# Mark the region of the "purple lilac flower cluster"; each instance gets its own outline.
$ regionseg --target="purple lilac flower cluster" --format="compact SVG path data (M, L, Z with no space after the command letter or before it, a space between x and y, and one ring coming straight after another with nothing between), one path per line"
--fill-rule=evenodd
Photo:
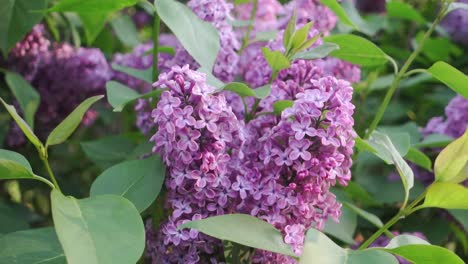
M231 24L229 24L229 20L234 20L230 13L234 6L224 0L190 0L187 4L199 18L212 24L218 31L220 38L220 50L217 56L213 70L213 75L225 82L230 82L234 80L235 75L238 71L237 64L238 66L239 57L237 53L241 46L238 40Z
M292 15L295 11L297 18L297 25L302 25L314 21L313 27L325 35L329 35L330 31L336 26L337 20L336 16L330 9L325 6L321 4L319 0L294 0L285 5L285 13ZM280 28L285 28L291 16L283 18L281 24Z
M75 48L66 43L60 44L55 44L50 47L50 43L43 35L43 27L38 25L20 42L16 46L11 52L8 59L10 69L17 71L25 77L39 93L41 97L41 102L36 117L36 133L41 137L46 137L50 131L79 105L82 101L91 96L104 93L105 83L111 78L111 72L108 64L103 54L99 49L91 48ZM7 138L7 144L12 147L24 143L24 137L14 123ZM98 114L91 110L85 116L83 124L88 125L92 123Z
M184 222L232 212L232 204L229 200L238 196L237 192L231 187L235 179L228 169L231 159L238 155L238 147L243 144L243 126L229 107L223 95L211 95L215 88L206 84L204 74L193 71L187 65L183 67L174 66L171 71L161 74L154 86L168 91L163 92L157 106L151 113L158 130L151 139L155 144L154 151L160 154L168 168L166 207L171 211L168 221L163 224L158 234L153 235L157 240L148 240L151 255L154 263L208 263L215 260L215 254L219 254L221 245L219 241L192 230L177 230L178 226Z
M31 82L35 77L42 63L45 56L48 52L50 47L50 42L44 35L44 26L41 24L37 24L39 25L34 26L30 33L27 34L22 41L18 42L15 46L10 52L8 58L8 65L9 69L15 71L19 73L27 80Z
M360 11L364 13L382 13L386 12L386 1L384 0L354 0L356 8Z
M384 235L383 235L379 237L369 246L370 248L375 247L384 247L388 245L391 240L392 239ZM422 233L418 232L410 232L408 233L403 233L400 235L412 235L427 241L427 240L426 236ZM398 256L396 256L400 264L409 264L412 263L403 258ZM392 235L397 236L401 234L397 231L392 231Z
M169 71L173 65L185 65L187 64L197 69L198 65L196 62L182 46L175 36L170 34L161 34L159 38L159 44L162 46L168 46L174 48L174 55L163 53L158 53L158 70L162 73ZM152 54L147 54L153 47L153 43L144 43L135 47L131 53L123 54L118 53L114 55L112 63L140 70L146 70L152 67L153 61ZM135 110L137 113L137 119L136 124L137 126L143 134L147 134L155 127L151 117L151 99L146 100L140 99L135 106ZM112 79L124 84L142 93L146 93L152 90L151 84L122 72L118 71L113 71L113 75Z
M441 23L442 27L444 27L448 34L450 38L457 42L461 44L468 45L468 10L462 8L454 10L445 16ZM468 4L468 0L460 0L456 2Z
M322 228L329 216L338 221L341 206L328 188L338 183L345 186L350 179L351 157L354 141L351 97L353 90L347 81L317 75L318 68L296 75L302 68L299 61L289 72L285 71L275 85L294 101L293 107L286 109L281 117L270 115L259 116L246 125L236 117L223 94L210 95L215 89L205 84L204 76L185 67L173 67L172 71L162 74L155 86L166 89L152 114L158 130L151 140L155 142L154 151L163 157L170 175L166 181L167 193L167 206L172 213L158 234L149 230L148 247L154 263L177 263L179 259L198 261L212 257L221 244L192 230L177 231L176 227L189 220L205 218L209 216L235 212L246 213L260 218L274 225L283 232L286 242L292 246L296 253L301 253L305 231L311 227ZM257 251L253 259L255 263L294 263L293 259L263 251ZM271 107L262 104L261 108L267 109Z

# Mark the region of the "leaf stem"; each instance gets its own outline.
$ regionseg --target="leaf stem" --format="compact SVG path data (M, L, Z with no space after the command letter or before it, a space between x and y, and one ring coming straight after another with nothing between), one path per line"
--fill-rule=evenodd
M447 9L448 5L445 5L442 9L433 23L427 32L426 32L418 46L408 58L396 76L392 83L390 88L387 92L382 103L379 108L378 111L364 137L365 140L369 138L372 133L376 128L381 120L394 94L398 87L400 82L405 76L405 75L412 63L422 50L426 41L430 36L436 28L439 23L442 19Z
M155 10L154 15L153 36L153 73L152 78L153 82L156 82L158 78L159 74L158 67L158 60L159 44L160 24L160 18L157 12Z
M427 191L425 191L419 195L406 209L400 211L383 226L376 232L363 243L362 244L359 248L359 250L361 250L365 249L381 235L384 233L388 232L388 229L401 219L409 215L414 212L413 208L420 202L425 198Z
M47 157L41 154L40 153L40 157L43 162L46 169L56 189L58 189L61 193L61 190L57 181L51 168Z
M253 3L252 12L251 10L250 19L251 23L249 25L247 29L247 31L243 39L243 41L241 49L239 50L239 54L241 54L248 45L251 32L252 32L254 23L255 17L257 11L258 5L258 0L254 0Z

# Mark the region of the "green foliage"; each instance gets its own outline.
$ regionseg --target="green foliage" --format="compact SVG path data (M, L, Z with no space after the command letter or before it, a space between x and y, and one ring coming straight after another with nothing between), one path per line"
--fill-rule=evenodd
M95 140L83 142L81 142L81 146L87 157L95 163L102 168L107 168L111 166L121 162L127 159L129 155L129 150L134 149L134 145L131 140L126 137L122 136L110 136Z
M100 95L89 98L84 101L79 105L55 128L52 131L48 137L46 143L46 147L59 144L64 142L76 129L79 126L84 115L93 104L105 96Z
M355 35L345 34L340 35L335 35L329 36L324 38L324 41L334 43L338 45L340 49L331 52L330 55L331 56L356 64L363 66L373 67L382 65L388 62L388 55L384 53L381 49L371 42L361 37Z
M34 229L14 232L0 237L0 263L16 263L59 264L66 263L66 259L54 229L52 228L40 228L38 229Z
M210 24L201 20L186 6L174 0L161 0L155 1L155 5L157 12L161 19L170 29L172 31L183 46L196 61L203 67L208 69L212 69L217 55L220 48L219 37L215 28Z
M447 85L451 89L468 99L468 76L467 76L452 66L444 62L438 61L427 70L428 74L429 73L435 78Z
M464 264L464 261L462 260L455 254L449 250L438 246L430 245L418 245L407 245L392 249L387 251L400 256L414 263L436 264L443 263Z
M425 154L417 149L412 147L410 147L406 156L404 158L416 164L429 171L432 171L432 162L430 158Z
M152 83L152 74L153 70L152 67L149 68L145 70L140 70L132 68L119 65L114 63L112 66L113 69L118 71L123 72L131 76L150 84Z
M354 24L350 19L345 11L336 0L320 0L321 3L331 9L338 17L341 22L345 24L354 28L358 28Z
M286 68L288 68L290 65L288 58L279 51L273 51L266 47L262 47L262 52L266 60L274 73Z
M152 204L158 195L164 182L165 168L160 158L156 156L141 160L126 161L118 164L104 171L94 182L90 192L92 197L107 194L112 194L124 197L133 203L138 210L142 212Z
M264 221L249 215L239 214L226 214L207 218L202 220L198 220L185 223L179 227L179 229L188 228L195 229L210 236L248 246L261 249L294 257L295 255L291 250L289 245L284 243L283 240L282 234L270 224Z
M102 0L98 1L88 0L84 1L80 0L60 0L51 8L47 10L50 12L75 12L79 15L84 27L88 44L93 43L96 38L105 26L105 24L112 14L121 9L132 6L139 2L138 0Z
M427 23L423 16L416 10L411 6L409 4L392 0L394 1L391 1L387 2L386 6L387 12L389 17L391 17L408 20L415 22L419 24L423 24Z
M292 56L292 60L300 59L311 60L323 58L327 56L332 52L339 49L339 46L335 44L331 43L326 43L326 42L319 46L306 51L300 52L297 53Z
M285 109L293 106L294 102L290 100L277 100L273 105L274 113L278 115L281 115L282 111Z
M52 208L52 213L57 235L65 253L68 263L72 264L77 263L87 263L91 264L106 263L126 264L137 262L144 250L145 244L145 232L143 223L138 211L132 203L122 197L114 195L103 195L79 200L69 196L65 196L57 190L53 190L51 194Z
M457 183L462 182L468 178L468 128L462 136L451 143L444 149L441 152L436 159L435 164L435 177L436 181L443 182L452 182Z
M2 1L0 11L0 49L3 53L4 57L7 57L9 50L29 32L35 24L36 25L42 19L43 15L41 12L36 12L39 10L45 9L48 1L44 0L37 0L33 1L27 0L5 0L7 1Z
M138 39L139 39L138 32L135 25L131 19L128 15L123 15L117 17L111 21L111 25L115 33L119 39L122 43L128 46L133 47L139 44L140 43Z
M25 120L28 125L34 130L34 117L37 110L39 106L40 100L40 96L38 92L20 75L16 73L10 72L6 72L5 79L13 94L17 100L24 114Z
M18 125L24 134L29 140L34 145L39 149L43 148L42 144L29 126L19 115L16 110L14 106L10 105L8 105L1 97L0 99L1 103L2 103L11 116Z
M446 209L468 209L468 189L462 185L453 183L438 182L432 184L428 189L424 202L421 206L421 208L434 207Z
M349 264L353 263L368 264L378 263L393 264L397 264L398 262L394 256L382 250L374 249L355 251L348 249L344 249L337 245L326 236L317 230L312 228L307 231L303 253L299 262L301 264L315 263L338 264Z
M403 160L402 156L396 148L390 139L388 135L375 131L371 136L369 140L369 144L377 151L376 154L384 160L385 160L390 164L395 164L395 165L402 180L405 191L404 205L406 205L409 198L409 193L410 189L414 186L414 176L413 172L407 163Z
M350 244L354 244L354 234L356 230L357 226L357 215L351 208L344 206L342 208L342 212L339 223L337 223L330 218L326 223L323 232L336 238L346 243Z

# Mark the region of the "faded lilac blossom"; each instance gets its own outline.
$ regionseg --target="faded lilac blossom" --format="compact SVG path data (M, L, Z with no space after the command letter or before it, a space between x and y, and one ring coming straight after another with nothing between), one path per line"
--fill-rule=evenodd
M468 44L468 10L461 8L454 10L447 14L441 22L441 26L447 31L449 37L453 39L456 42L466 45ZM468 4L468 0L458 0L457 2Z

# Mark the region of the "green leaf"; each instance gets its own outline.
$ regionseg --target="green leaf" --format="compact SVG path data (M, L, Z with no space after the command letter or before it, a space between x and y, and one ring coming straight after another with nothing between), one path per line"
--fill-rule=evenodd
M110 105L114 108L113 112L121 112L126 105L131 102L139 98L140 98L141 94L127 86L115 81L110 81L106 83L107 98Z
M449 210L450 214L462 225L465 232L468 231L468 210Z
M0 159L8 160L13 161L21 165L25 168L30 172L32 173L32 168L30 164L26 158L22 155L16 152L10 151L11 150L0 149Z
M326 57L332 52L339 49L339 46L333 43L328 43L326 42L319 46L306 51L295 53L292 57L293 60L300 59L311 60L318 59Z
M344 206L349 208L353 211L358 215L365 219L374 225L379 228L383 226L383 224L382 222L377 216L362 209L357 207L354 205L348 202L344 202L343 204Z
M145 94L140 94L134 90L118 82L114 81L110 81L106 83L106 89L108 101L110 105L114 108L113 111L116 112L121 112L127 104L131 103L138 99L146 98L157 97L165 90L163 89L157 89Z
M54 229L49 227L50 228L44 228L25 230L7 234L0 238L0 263L37 264L66 264L66 259Z
M278 100L280 101L276 101L273 105L274 113L278 115L281 115L282 111L287 108L292 107L294 103L292 100Z
M390 139L388 135L381 133L377 131L374 131L371 136L369 140L370 145L375 149L376 149L379 157L385 157L385 159L391 158L391 164L395 164L403 184L405 192L405 197L404 204L405 206L409 198L409 191L414 185L414 176L413 172L409 166L404 160Z
M288 59L279 51L273 51L266 47L262 47L261 49L264 56L270 67L272 68L273 72L277 72L283 69L290 67L290 63Z
M258 99L263 99L270 95L271 91L271 85L269 84L262 86L253 90L255 94L255 97L260 98Z
M427 22L424 18L418 11L408 4L402 2L396 1L389 1L391 2L387 2L386 7L387 13L389 17L399 18L416 22L419 24L424 24Z
M32 130L24 120L20 117L16 111L15 107L11 105L8 105L1 97L0 99L1 103L2 103L11 116L22 131L32 144L36 146L36 148L41 149L43 148L42 144Z
M199 72L201 72L205 74L206 76L206 83L216 88L216 90L220 91L225 85L225 83L220 80L213 75L212 70L208 70L207 68L203 67L200 68L196 70Z
M350 19L343 8L341 6L336 0L320 0L321 3L331 9L337 16L341 22L345 24L354 28L358 28L354 24Z
M47 0L36 0L32 1L28 0L8 0L2 2L0 6L0 48L3 52L4 57L7 57L9 50L27 34L32 29L34 25L38 24L43 17L43 13L39 12L31 12L34 11L41 10L46 8L47 4Z
M388 264L397 264L398 262L396 258L389 253L378 249L372 249L356 251L341 248L337 245L325 235L315 229L312 228L307 231L303 253L300 259L299 264L321 263L326 264L371 264L377 263Z
M149 68L145 70L141 70L128 67L119 65L119 64L114 63L111 65L113 69L118 71L123 72L129 75L145 82L151 84L153 83L152 78L152 67Z
M430 245L430 243L425 240L420 238L416 236L405 234L401 234L403 235L394 236L396 237L392 238L385 248L390 249L392 249L407 245L418 244L426 245Z
M70 196L65 196L57 190L53 190L51 194L52 214L57 234L66 256L67 262L71 264L78 263L96 264L103 263L125 264L132 263L136 263L144 251L145 245L145 231L143 223L138 211L132 203L122 197L114 195L104 195L78 200Z
M429 73L435 78L437 79L459 94L468 99L468 77L460 71L445 62L439 61L432 65L427 71Z
M216 29L209 23L203 21L199 18L185 5L173 0L157 0L155 4L156 9L161 19L169 28L192 57L202 66L208 69L212 69L220 47L220 39Z
M91 106L93 104L105 96L100 95L98 96L90 97L84 101L76 108L55 128L53 130L50 134L47 139L46 146L56 145L61 143L68 139L69 136L74 132L81 122L84 115L88 110Z
M437 246L431 245L407 245L399 247L387 251L400 256L414 263L435 264L445 263L456 264L464 264L464 261L458 257L455 253L445 248Z
M410 147L408 152L404 159L406 159L424 168L429 171L432 171L432 162L430 158L422 152L415 148L411 147Z
M257 32L255 38L249 43L252 43L262 41L267 41L272 40L276 38L279 32L276 30L269 30L271 31L267 31Z
M378 66L382 65L388 62L388 55L386 54L378 47L373 43L366 39L355 35L347 34L343 34L339 35L335 35L323 38L324 41L334 43L338 45L341 48L330 53L330 57L331 56L356 64L363 66L370 66L368 67Z
M384 128L379 128L379 131L373 132L379 135L383 135L387 137L395 148L395 149L400 156L405 156L408 152L410 145L410 134L403 132L389 132L391 131ZM394 164L393 157L390 151L388 146L384 146L379 143L377 143L373 140L368 140L368 144L377 152L373 153L378 156L388 164ZM368 151L372 153L372 151Z
M296 49L302 46L307 39L309 31L313 24L313 22L309 22L294 32L292 36L290 41L291 45L290 49Z
M13 94L17 100L24 114L25 120L28 125L33 129L34 127L34 117L37 110L39 106L40 100L40 96L38 92L20 75L16 73L10 72L6 72L5 79Z
M91 141L81 142L81 146L83 150L87 157L97 164L102 168L106 168L121 162L125 160L128 155L129 150L134 149L134 144L127 138L123 136L110 136Z
M126 7L132 6L138 3L140 0L102 0L98 1L66 0L61 0L47 11L52 12L75 12L79 15L84 27L88 43L88 44L92 43L104 27L106 21L110 18L113 13Z
M455 140L440 152L435 161L434 172L435 170L435 180L439 182L450 182L457 183L462 182L468 178L468 128L463 135L459 138Z
M115 33L120 41L124 44L128 46L133 47L139 44L140 43L139 38L138 32L134 23L131 18L127 15L122 15L118 16L114 19L110 23Z
M296 19L297 21L296 13L294 12L291 17L283 34L283 45L287 51L288 50L289 50L291 43L291 38L294 33L294 32L296 25Z
M240 96L242 97L246 97L250 96L251 97L255 97L255 95L254 90L250 88L250 87L243 83L237 82L233 82L224 86L222 90L226 90L234 92Z
M454 139L446 135L440 134L432 134L427 136L422 140L422 141L413 145L414 147L421 148L425 148L444 147L448 145Z
M14 203L4 202L0 201L0 235L14 232L22 230L30 229L29 222L30 218L32 215L29 209L22 205ZM0 241L0 252L3 247ZM2 263L1 258L2 258L0 253L0 263Z
M91 196L96 196L106 194L114 194L124 197L133 203L138 210L142 212L148 208L154 201L159 194L164 181L165 171L165 167L160 158L155 156L146 159L127 161L116 165L104 171L93 183L91 187Z
M341 1L341 5L344 10L349 18L355 26L355 29L369 36L374 36L378 30L382 28L383 27L378 24L372 21L367 22L360 16L359 12L356 8L355 4L351 1ZM383 24L385 20L381 18L380 18L379 19L383 20L382 22Z
M188 228L195 229L208 235L219 239L231 241L236 243L285 255L291 256L295 256L288 244L284 243L282 234L270 224L264 221L249 215L241 214L228 214L224 215L216 216L200 220L185 223L179 227L179 229Z
M462 185L453 183L436 182L431 185L428 189L424 202L420 207L422 208L433 207L447 209L468 209L468 189Z
M342 241L349 244L354 244L354 235L357 225L357 215L350 209L346 207L342 207L342 212L339 223L334 222L330 217L325 225L323 232L324 232L332 236L337 238Z
M27 179L38 180L43 182L47 184L51 187L54 188L53 184L49 181L46 179L36 175L26 167L19 163L15 161L2 158L0 158L0 180L11 179Z

